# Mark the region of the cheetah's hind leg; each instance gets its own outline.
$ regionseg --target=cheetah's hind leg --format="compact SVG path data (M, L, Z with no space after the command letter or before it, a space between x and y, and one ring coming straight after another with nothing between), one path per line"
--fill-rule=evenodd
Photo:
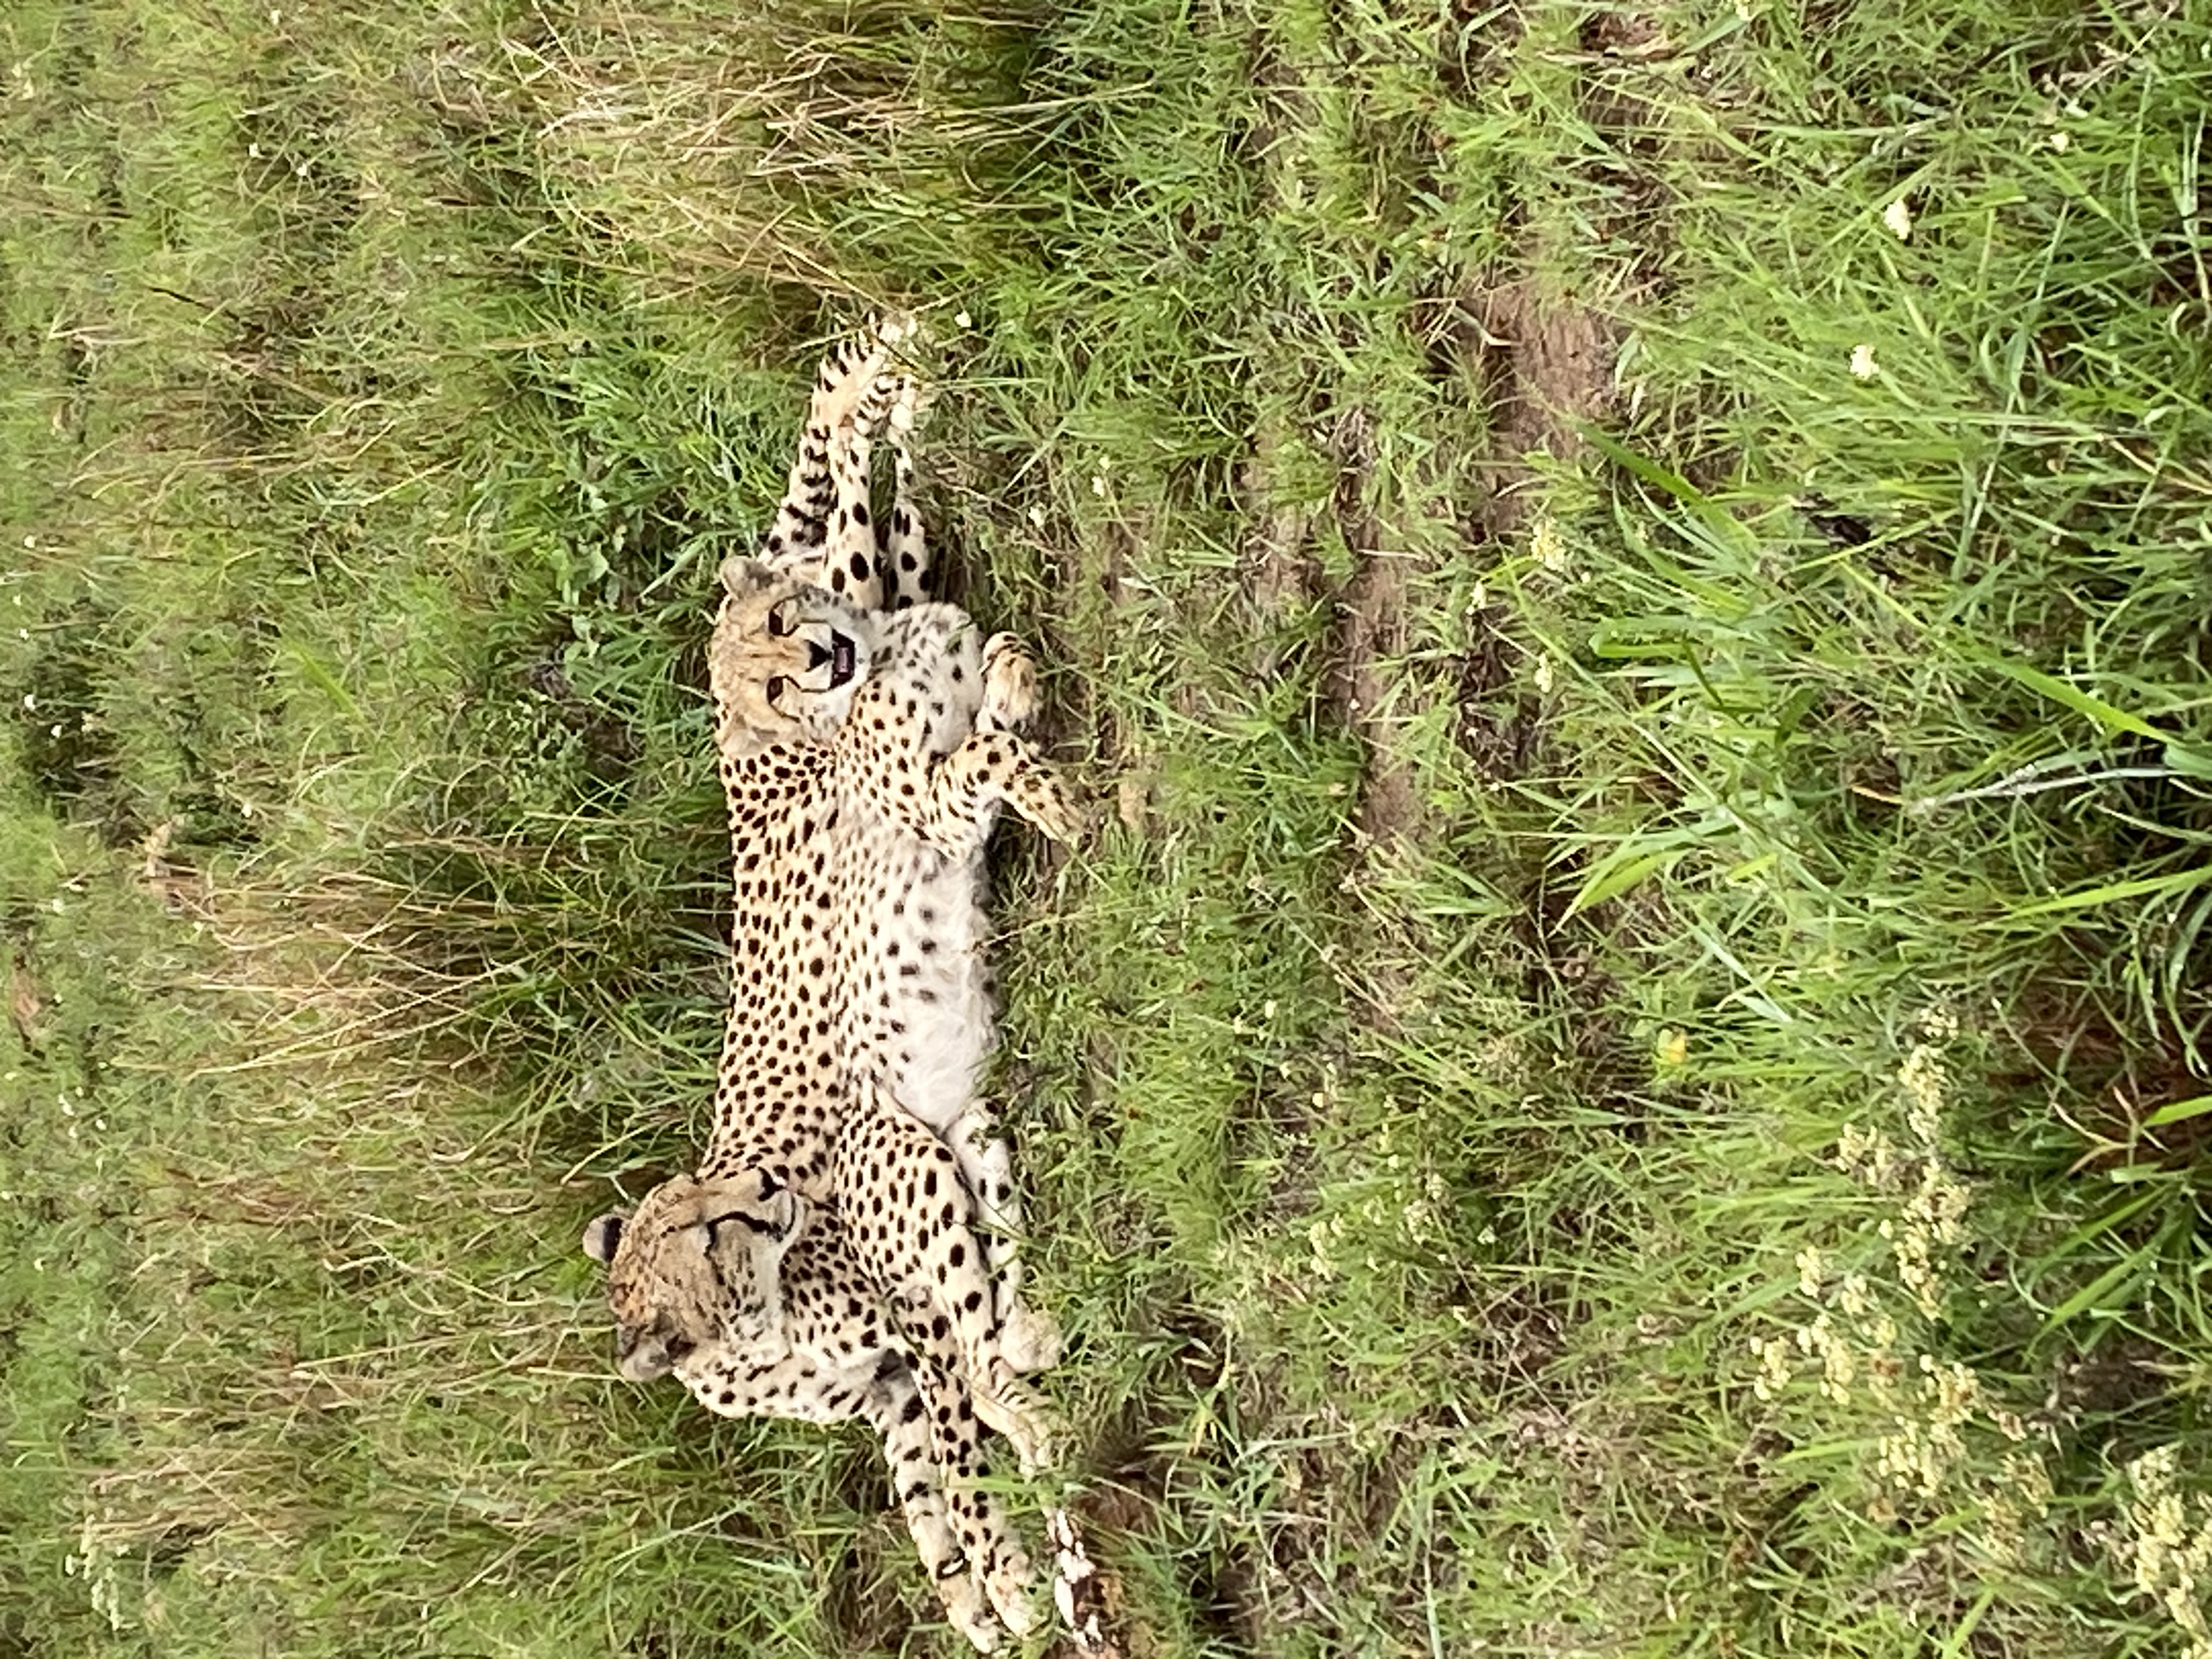
M834 517L843 496L849 517L854 436L860 434L860 501L866 500L869 439L884 419L896 390L896 379L888 372L891 348L906 332L903 324L895 320L876 325L836 345L823 359L786 491L763 548L763 562L780 574L819 586L832 586L830 538ZM877 592L847 595L865 609L876 609ZM848 547L839 564L849 588L851 549Z
M862 1076L832 1152L833 1186L848 1206L860 1195L890 1188L880 1217L852 1229L852 1246L889 1299L904 1338L919 1353L945 1365L965 1381L977 1415L1015 1444L1025 1474L1051 1463L1054 1451L1046 1409L1000 1351L1000 1323L983 1249L973 1227L976 1208L954 1150L872 1080Z
M994 1308L1000 1325L1000 1352L1016 1373L1033 1376L1058 1364L1062 1346L1060 1331L1049 1315L1021 1302L1024 1271L1019 1249L1022 1218L1009 1142L1002 1135L984 1141L980 1136L991 1118L988 1104L979 1101L945 1133L975 1201L977 1232L988 1274L994 1288Z

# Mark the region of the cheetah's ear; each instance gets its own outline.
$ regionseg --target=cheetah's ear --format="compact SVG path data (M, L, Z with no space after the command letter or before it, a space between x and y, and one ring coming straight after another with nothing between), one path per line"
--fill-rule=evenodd
M618 1248L626 1218L617 1212L611 1212L594 1218L586 1227L581 1238L585 1253L603 1266L611 1266Z
M719 579L725 590L733 597L744 598L763 592L779 584L783 579L767 564L744 555L734 555L722 562L719 570Z

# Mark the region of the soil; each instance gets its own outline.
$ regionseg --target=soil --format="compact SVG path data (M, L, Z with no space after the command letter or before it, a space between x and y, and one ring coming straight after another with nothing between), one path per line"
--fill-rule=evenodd
M1525 281L1502 282L1441 303L1430 319L1434 351L1451 379L1476 387L1486 418L1487 434L1465 469L1481 483L1480 497L1464 514L1461 531L1474 547L1522 531L1539 477L1530 455L1572 459L1583 450L1582 425L1601 418L1611 410L1616 340L1607 322L1585 307L1540 300ZM1369 842L1419 837L1427 828L1421 795L1411 774L1394 759L1400 721L1384 708L1391 663L1407 650L1409 592L1425 568L1413 555L1393 550L1388 529L1367 505L1375 454L1371 418L1356 407L1340 416L1329 443L1340 467L1333 506L1342 538L1359 562L1338 594L1326 690L1330 707L1366 744L1370 763L1354 823ZM1489 775L1519 775L1537 745L1535 700L1523 696L1501 715L1494 705L1518 655L1477 617L1480 644L1462 664L1458 686L1461 743ZM1254 597L1268 604L1290 583L1311 576L1282 550L1303 528L1276 515L1256 520L1251 539Z
M1524 281L1503 283L1460 297L1444 343L1456 348L1483 391L1490 428L1486 453L1478 464L1490 487L1468 517L1480 540L1520 529L1526 515L1529 490L1538 477L1526 458L1534 453L1572 459L1584 448L1580 428L1610 412L1617 342L1608 324L1595 312L1576 305L1540 300Z

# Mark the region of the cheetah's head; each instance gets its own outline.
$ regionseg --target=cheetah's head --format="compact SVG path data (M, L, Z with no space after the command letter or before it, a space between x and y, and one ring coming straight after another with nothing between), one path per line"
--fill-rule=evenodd
M594 1219L582 1236L586 1252L607 1267L619 1370L632 1381L649 1382L681 1366L696 1352L726 1346L756 1347L781 1330L781 1259L803 1231L810 1212L804 1199L761 1170L708 1181L679 1175L652 1190L628 1218L613 1212Z
M843 722L869 672L878 637L877 619L825 590L784 575L750 558L732 557L720 569L726 596L709 646L710 672L717 700L722 706L725 741L735 741L753 753L775 744L826 742Z

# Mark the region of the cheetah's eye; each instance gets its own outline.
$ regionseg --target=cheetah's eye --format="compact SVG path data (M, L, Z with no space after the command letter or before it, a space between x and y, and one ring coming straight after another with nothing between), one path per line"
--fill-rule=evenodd
M772 676L766 683L765 692L768 702L772 705L779 702L787 688L787 683L784 676Z

